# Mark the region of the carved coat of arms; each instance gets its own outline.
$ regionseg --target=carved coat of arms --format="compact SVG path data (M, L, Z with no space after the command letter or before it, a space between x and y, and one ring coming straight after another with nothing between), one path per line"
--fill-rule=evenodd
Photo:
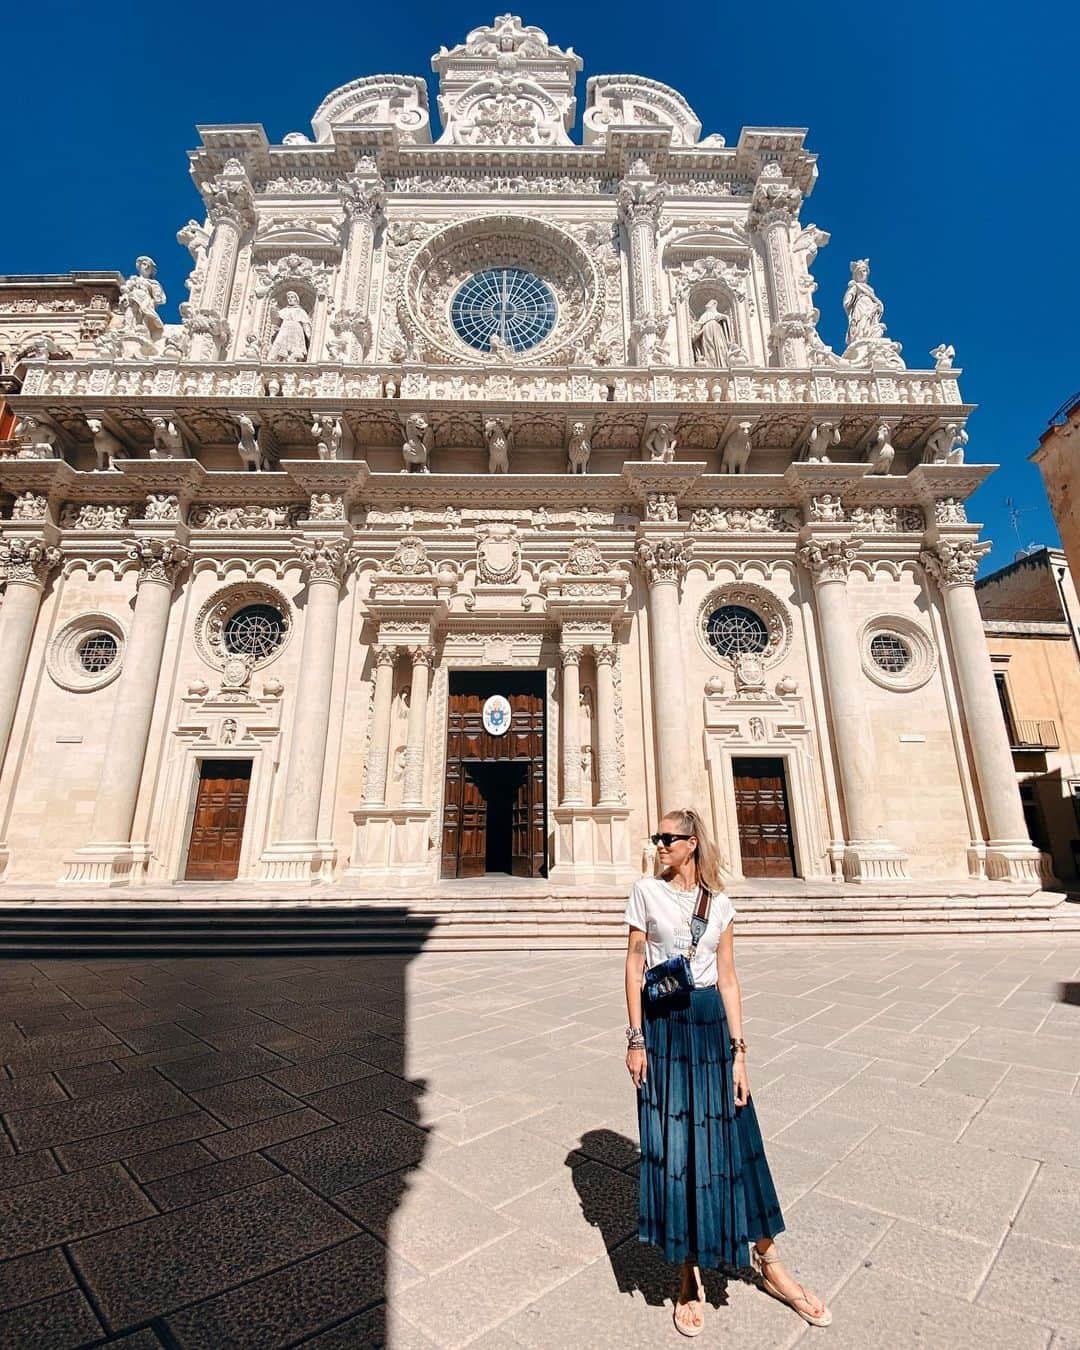
M519 532L516 526L505 524L481 526L477 533L477 575L479 581L491 584L507 584L515 582L520 575L521 559Z

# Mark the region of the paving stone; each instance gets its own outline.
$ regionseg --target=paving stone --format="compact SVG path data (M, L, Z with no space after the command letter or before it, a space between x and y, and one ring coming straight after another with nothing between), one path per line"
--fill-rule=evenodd
M495 1207L510 1201L555 1176L566 1163L566 1150L561 1146L544 1141L528 1133L520 1126L508 1126L462 1146L435 1154L427 1164L437 1175L488 1205Z
M15 1347L46 1347L50 1350L63 1350L84 1345L101 1337L104 1329L81 1291L71 1290L64 1293L0 1313L0 1344Z
M1028 1067L1044 1068L1069 1073L1080 1073L1080 1038L1061 1036L1033 1036L1020 1032L981 1026L965 1044L965 1053L975 1057Z
M953 1143L928 1136L880 1126L817 1183L818 1189L839 1199L871 1207L889 1215L988 1242L997 1241L1017 1208L1035 1172L1036 1163L966 1143Z
M983 1105L982 1099L934 1089L927 1083L915 1086L884 1079L861 1076L842 1086L828 1098L827 1107L830 1112L871 1123L902 1123L904 1129L933 1135L946 1139L955 1139Z
M175 1174L144 1185L144 1190L160 1211L167 1211L205 1200L264 1181L280 1174L280 1170L260 1154L254 1153Z
M97 1095L124 1082L123 1075L117 1064L110 1060L58 1071L55 1076L63 1087L67 1096L75 1098L91 1095Z
M190 1093L191 1098L221 1121L227 1127L234 1128L302 1108L303 1103L290 1094L261 1078L253 1077L220 1084L214 1087Z
M801 1117L774 1136L774 1140L829 1161L837 1161L871 1133L875 1125L866 1121L839 1114L830 1109L820 1108Z
M425 1153L428 1137L419 1128L386 1113L372 1114L267 1148L266 1155L302 1180L320 1195L332 1196L380 1176L419 1164Z
M973 1299L993 1260L996 1249L991 1243L978 1242L954 1233L947 1234L900 1220L893 1222L885 1236L874 1248L868 1264L877 1272L890 1272L963 1298Z
M0 1308L4 1309L49 1297L73 1286L75 1278L70 1266L59 1249L50 1249L0 1262Z
M380 1073L356 1079L309 1095L306 1100L316 1109L336 1121L345 1121L373 1112L393 1110L400 1114L420 1095L421 1090L417 1085L390 1074Z
M414 1327L407 1323L399 1312L384 1305L346 1321L303 1342L304 1350L353 1350L362 1346L366 1350L431 1350L435 1344Z
M50 1152L44 1151L10 1157L0 1157L0 1191L22 1185L28 1182L39 1181L58 1174L61 1169Z
M71 1171L118 1159L126 1159L170 1145L206 1137L223 1127L205 1111L195 1111L181 1116L175 1116L146 1125L58 1147L56 1153L65 1169Z
M328 1118L311 1109L303 1108L235 1129L203 1138L204 1145L218 1158L229 1158L245 1153L257 1151L278 1143L321 1130L333 1124Z
M265 1075L270 1081L286 1091L298 1096L304 1096L375 1074L377 1070L375 1066L349 1054L340 1054L305 1061L299 1064L281 1068Z
M161 1069L162 1075L184 1090L204 1089L255 1075L265 1075L283 1067L285 1063L282 1058L259 1046L253 1046L243 1051L223 1052L170 1061Z
M162 1080L154 1087L140 1086L131 1091L117 1091L101 1097L66 1101L10 1113L5 1119L19 1149L58 1145L155 1122L168 1117L182 1115L191 1110L189 1098Z
M28 1184L0 1195L0 1259L19 1255L132 1222L154 1212L152 1205L119 1165L111 1164L96 1169Z
M566 1167L543 1185L500 1207L499 1214L521 1227L550 1238L585 1261L591 1261L638 1232L638 1180L589 1158L577 1167Z
M126 1162L127 1169L137 1181L145 1183L203 1166L214 1161L214 1156L200 1143L193 1141L139 1155Z
M223 1345L242 1350L247 1347L283 1346L312 1335L384 1298L386 1250L369 1234L361 1234L314 1256L171 1316L165 1325L183 1350L219 1350Z
M834 1043L834 1048L875 1056L920 1064L929 1069L935 1068L964 1045L964 1053L976 1057L986 1057L970 1041L960 1037L934 1037L921 1032L909 1032L890 1030L864 1025L849 1032Z
M975 1059L961 1054L955 1054L923 1081L926 1087L984 1098L990 1095L1001 1082L1009 1071L1007 1067L995 1061Z
M216 1294L350 1237L357 1232L353 1224L290 1177L283 1177L71 1245L71 1254L87 1286L114 1330L168 1313L194 1301Z
M1056 1243L1080 1248L1080 1168L1049 1162L1040 1168L1019 1212L1013 1224L1013 1231L1048 1239Z
M0 1114L16 1110L68 1099L68 1094L52 1074L41 1074L6 1080L0 1079Z

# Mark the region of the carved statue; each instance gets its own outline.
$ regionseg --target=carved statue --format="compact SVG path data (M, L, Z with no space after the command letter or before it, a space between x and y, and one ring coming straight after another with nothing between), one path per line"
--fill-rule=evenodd
M484 433L489 455L489 473L509 473L509 454L513 446L513 430L503 418L490 418L484 422Z
M57 432L32 415L26 414L19 418L14 430L14 436L19 446L15 456L20 459L44 459L60 457L57 447Z
M651 521L672 522L678 522L678 512L677 499L673 494L649 492L646 499L646 519Z
M816 521L831 522L842 521L844 517L844 510L840 498L830 493L825 493L818 497L812 497L810 505L810 518Z
M692 333L692 345L695 364L713 368L727 368L729 361L730 331L728 317L720 312L716 298L710 298L701 314L693 324Z
M157 313L157 308L165 303L166 295L160 283L156 281L156 266L152 258L144 255L136 259L136 272L127 278L120 290L119 307L124 316L123 329L125 334L140 339L151 349L163 337L164 325Z
M890 426L886 423L881 423L868 449L866 458L871 467L871 472L877 474L888 474L890 470L895 454L895 449L890 440Z
M153 431L153 446L150 452L150 459L186 458L187 451L183 435L174 422L156 414L151 419Z
M754 422L741 420L729 434L724 445L720 469L722 473L745 473L751 449L751 434Z
M840 432L838 427L835 423L826 421L814 425L811 431L806 451L806 462L817 462L830 463L828 452L829 447L840 443Z
M848 317L847 342L849 347L858 342L879 340L885 337L885 325L881 322L884 306L868 282L869 270L869 259L863 259L850 262L851 279L845 291L843 305Z
M969 439L968 434L958 422L950 422L932 432L927 441L925 461L932 464L958 465L964 463L964 449Z
M489 352L498 359L504 361L509 360L514 354L513 349L508 343L503 340L496 330L490 335L489 342Z
M666 422L660 422L645 438L644 445L649 452L651 462L674 462L677 441L670 424Z
M270 467L268 457L260 446L253 421L247 414L241 414L238 419L240 430L240 439L238 443L238 450L245 469L249 471L267 471Z
M421 413L413 413L408 416L406 423L405 438L402 448L404 463L403 472L413 472L430 473L429 457L434 445L434 431Z
M93 437L94 448L97 460L96 469L101 470L112 470L116 459L127 457L129 452L122 442L98 418L88 417L86 423Z
M572 424L568 447L568 472L586 474L591 452L591 445L587 432L586 423L578 421Z
M307 361L312 331L311 318L300 303L298 292L289 290L286 295L286 304L278 311L279 325L268 354L269 361L298 362Z
M187 223L176 235L177 242L186 247L191 255L196 271L203 265L210 242L210 235L203 225L192 218Z
M312 423L312 430L320 461L338 461L341 457L340 453L343 436L342 419L323 415L316 415Z
M935 361L935 371L951 370L956 353L952 345L940 344L929 353Z

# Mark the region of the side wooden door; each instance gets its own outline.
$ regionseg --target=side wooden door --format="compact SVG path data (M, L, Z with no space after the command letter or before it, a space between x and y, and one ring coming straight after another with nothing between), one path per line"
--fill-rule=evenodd
M200 775L185 874L187 880L211 881L236 879L238 871L252 767L251 760L203 760L200 769Z
M784 765L780 757L734 759L733 768L738 829L743 872L746 877L784 878L796 876Z

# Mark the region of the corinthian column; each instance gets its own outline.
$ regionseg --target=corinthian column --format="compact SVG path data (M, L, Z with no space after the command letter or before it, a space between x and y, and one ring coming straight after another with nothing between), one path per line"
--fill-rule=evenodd
M123 667L116 683L116 693L96 799L89 844L79 849L71 860L65 881L119 884L131 881L133 869L150 854L146 844L133 845L131 836L158 685L176 577L190 558L190 550L173 540L141 537L127 545L128 556L138 563L139 572L131 630L123 652Z
M563 644L559 649L562 667L562 705L561 709L563 786L561 804L566 806L583 804L581 768L580 711L580 682L579 673L582 648Z
M759 179L756 185L748 221L749 228L761 235L770 302L772 327L771 339L780 365L784 367L807 365L806 345L802 337L803 316L798 312L792 267L790 227L796 219L802 200L799 190L779 179Z
M847 591L847 578L861 540L832 538L806 541L798 550L799 562L812 573L816 595L821 651L825 671L831 731L836 750L844 803L847 834L843 861L845 876L848 881L902 879L904 856L886 839L886 824L871 726L863 694L863 674Z
M340 587L349 556L343 539L318 540L299 541L299 554L307 573L307 598L298 677L293 704L293 721L283 798L280 840L263 855L263 877L283 881L330 880L335 853L334 845L318 841L321 796L329 728Z
M615 706L614 670L618 657L618 648L614 643L594 646L597 680L597 721L599 792L598 806L619 806L621 799L618 747L618 731Z
M234 281L241 237L255 223L253 190L243 167L236 159L230 159L221 172L202 187L209 218L213 227L208 252L207 270L198 305L186 317L186 324L194 335L190 357L196 361L215 361L223 358L230 338L227 314Z
M403 779L403 805L422 806L423 798L428 692L430 671L435 655L434 646L420 645L408 649L412 665L412 674Z
M398 651L395 646L378 646L373 653L376 669L372 714L372 723L363 801L366 806L380 806L385 804L390 730L390 721L393 691L393 673Z
M986 865L990 878L1038 882L1039 851L1031 844L1023 813L1008 736L993 675L974 586L978 563L991 546L967 538L956 540L945 538L923 552L920 558L928 574L934 578L942 594L964 714L988 833Z
M344 260L337 310L331 325L341 344L343 358L350 362L363 361L369 354L372 336L369 314L370 291L375 232L384 220L385 191L382 180L375 169L358 167L356 171L337 184L345 217Z
M5 757L16 712L43 590L49 572L60 563L60 550L36 539L11 538L0 543L0 567L6 579L6 591L0 615L0 767Z
M636 553L637 562L647 581L652 700L660 813L685 807L690 801L689 736L685 691L680 604L680 587L687 568L687 541L673 538L639 540Z
M616 199L620 217L627 234L629 245L631 293L631 360L638 366L651 364L658 343L666 332L668 317L659 312L656 249L660 217L665 195L662 187L643 162L639 161L619 184Z

